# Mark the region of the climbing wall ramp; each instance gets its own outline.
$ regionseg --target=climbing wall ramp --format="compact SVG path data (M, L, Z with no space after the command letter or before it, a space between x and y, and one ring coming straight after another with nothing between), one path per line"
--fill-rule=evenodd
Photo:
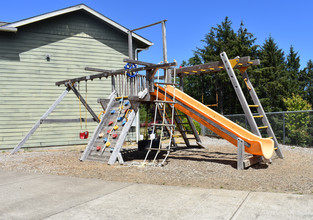
M120 152L128 132L134 119L135 112L131 108L129 101L122 98L117 98L115 93L112 93L110 97L107 101L107 106L105 110L105 113L101 119L101 121L98 125L94 132L92 137L89 142L80 160L91 160L95 161L108 162L113 151L120 163L124 163ZM113 163L111 162L112 165L115 161Z

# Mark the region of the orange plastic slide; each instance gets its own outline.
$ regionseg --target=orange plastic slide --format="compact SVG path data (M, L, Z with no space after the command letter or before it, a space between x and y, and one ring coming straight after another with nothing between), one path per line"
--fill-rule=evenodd
M274 141L269 138L262 138L254 134L235 123L211 109L199 102L183 92L178 89L175 89L171 86L167 85L166 94L166 101L172 101L173 93L175 93L175 107L179 110L205 126L220 136L236 146L237 146L237 138L241 138L245 143L245 151L250 154L262 156L267 159L269 159L272 157L274 150ZM165 88L160 86L158 94L160 100L164 100ZM151 94L152 95L156 96L157 90Z

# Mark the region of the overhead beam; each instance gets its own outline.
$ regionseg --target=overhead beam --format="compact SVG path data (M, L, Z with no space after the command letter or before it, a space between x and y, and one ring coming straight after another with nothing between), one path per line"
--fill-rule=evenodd
M101 69L86 67L85 70L97 72L101 72L102 73L90 75L82 77L69 79L61 81L56 82L55 85L58 86L63 85L67 83L71 83L70 84L77 82L91 80L99 78L105 77L122 74L125 74L125 71L130 72L144 71L145 70L160 69L167 68L172 66L176 66L177 64L177 62L174 62L170 63L166 63L150 65L151 66L140 67L128 70L122 69L110 71Z
M211 62L203 64L187 67L180 68L176 69L176 73L178 76L187 75L196 75L203 74L225 70L225 69L224 65L222 61L214 61L216 62ZM246 57L242 57L237 59L233 59L229 61L234 62L238 63L234 66L234 68L238 68L247 67L260 64L260 60L251 60L250 62L250 58L251 57L247 56Z

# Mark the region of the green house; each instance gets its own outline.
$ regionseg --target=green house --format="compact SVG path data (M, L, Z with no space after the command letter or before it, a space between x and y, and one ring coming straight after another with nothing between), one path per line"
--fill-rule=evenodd
M72 78L93 74L84 70L86 66L104 69L121 69L125 65L123 59L128 57L128 29L113 21L85 5L82 4L11 23L0 22L0 149L13 148L19 142L64 90L64 86L56 87L54 82ZM66 145L85 144L88 140L79 140L79 132L87 130L92 133L97 122L82 123L76 122L63 124L42 124L34 135L26 142L25 147L60 146ZM87 88L85 82L81 82L79 88L81 93L88 103L97 114L101 112L102 108L97 102L97 98L106 98L112 91L110 78L98 80L88 81ZM86 111L83 105L80 105L78 99L71 91L49 117L50 119L86 118ZM138 35L133 33L133 49L150 47L153 43ZM87 112L87 118L91 117Z

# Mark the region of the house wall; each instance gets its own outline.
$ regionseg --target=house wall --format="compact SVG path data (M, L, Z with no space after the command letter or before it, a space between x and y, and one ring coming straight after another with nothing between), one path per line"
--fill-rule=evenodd
M119 69L124 67L123 58L128 57L127 35L123 34L84 12L78 11L25 26L19 28L17 33L0 33L0 149L7 148L13 148L19 142L35 123L46 111L64 90L64 86L56 87L54 83L61 80L92 74L84 70L85 66L107 69ZM35 147L82 144L88 141L79 139L80 123L67 123L65 124L42 124L36 132L26 143L23 147ZM88 81L88 90L87 101L97 114L102 110L100 104L96 103L98 98L106 98L111 92L110 78L98 80ZM70 92L48 119L80 118L79 103L74 93ZM86 127L84 122L82 131L88 130L92 134L97 122L90 122ZM85 82L80 82L81 92L85 98ZM85 117L85 109L82 105L82 117ZM46 61L46 55L50 55L50 61ZM88 118L92 117L88 113Z

